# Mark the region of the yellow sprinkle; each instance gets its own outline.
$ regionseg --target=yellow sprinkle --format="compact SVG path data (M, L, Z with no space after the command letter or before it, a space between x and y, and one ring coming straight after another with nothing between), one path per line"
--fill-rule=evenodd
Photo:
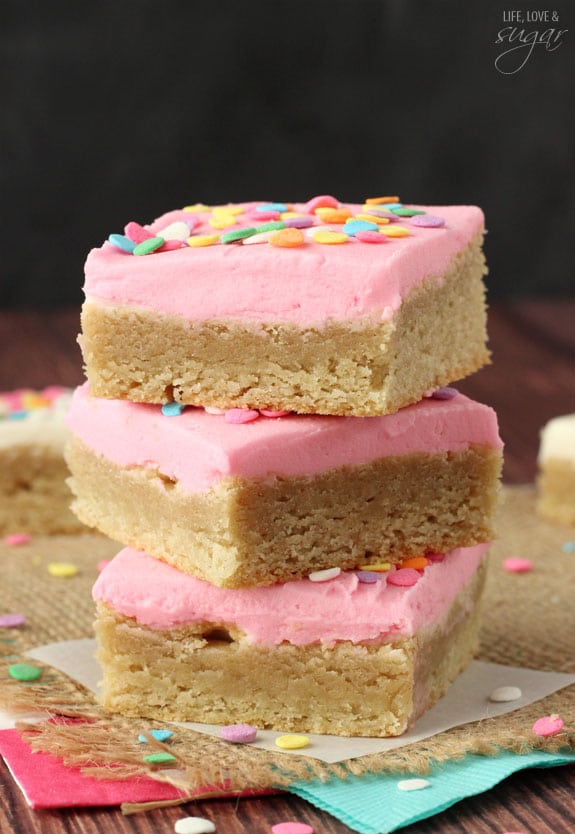
M355 219L365 220L371 222L373 222L379 225L384 225L390 223L390 219L385 217L381 217L376 215L366 214L359 214L355 216Z
M318 243L325 244L343 244L349 241L347 234L329 231L320 231L313 235L313 240Z
M358 569L367 571L382 572L389 571L391 568L391 563L387 562L378 563L363 565Z
M287 211L280 214L280 219L284 220L293 218L298 217L302 217L307 216L301 213L293 211Z
M295 749L300 749L308 746L310 742L307 736L295 734L287 734L276 738L275 743L279 748L288 750Z
M213 207L212 212L215 215L227 215L236 216L241 214L244 212L244 208L239 205L229 204L227 205L221 205Z
M215 229L222 230L235 225L236 221L235 216L230 214L216 214L211 217L209 221L209 225Z
M211 207L201 203L199 203L192 205L188 205L183 208L183 211L187 212L196 213L202 212L211 211Z
M321 219L324 223L345 223L351 216L351 212L347 209L343 208L339 209L328 207L319 207L315 212Z
M217 243L219 239L219 235L215 234L208 234L202 235L192 236L188 238L187 242L189 246L194 247L198 247L209 246Z
M78 574L78 567L72 563L64 562L50 562L47 567L48 571L52 576L60 578L69 578Z
M395 196L385 196L383 197L367 198L365 201L366 204L371 205L380 205L388 203L396 203L400 202L399 197Z
M397 225L390 224L390 225L381 231L385 236L390 237L402 237L409 236L410 232L407 228Z

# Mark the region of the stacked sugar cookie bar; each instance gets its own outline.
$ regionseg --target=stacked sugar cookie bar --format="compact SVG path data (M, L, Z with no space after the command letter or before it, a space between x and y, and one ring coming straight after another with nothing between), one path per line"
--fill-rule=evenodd
M478 631L478 611L501 465L501 446L494 411L444 386L486 363L482 212L478 208L405 206L395 198L376 198L358 206L323 195L300 204L254 202L212 207L197 205L167 214L145 228L133 222L90 254L87 261L81 341L88 381L75 392L67 420L73 436L67 455L78 517L126 546L99 577L94 589L105 707L126 714L214 723L247 722L263 728L364 736L398 735L443 694L474 653Z

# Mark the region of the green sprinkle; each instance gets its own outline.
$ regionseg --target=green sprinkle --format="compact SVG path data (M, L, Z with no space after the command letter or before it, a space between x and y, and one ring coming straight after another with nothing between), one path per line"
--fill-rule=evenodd
M137 256L146 255L152 253L164 245L165 241L161 236L157 236L145 240L135 246L132 254Z
M24 682L29 682L34 681L40 678L42 674L42 669L39 667L27 664L19 663L9 665L9 673L12 678Z
M426 213L425 211L412 208L400 207L392 209L394 215L405 217L410 217L418 215L422 215Z
M153 764L159 764L170 763L176 761L176 757L171 754L166 752L157 752L143 757L143 761Z
M262 233L270 231L278 231L286 228L286 223L283 221L271 221L255 227L256 233Z
M225 233L221 236L221 242L224 244L231 243L244 238L250 237L256 233L256 229L253 227L246 227L239 229L235 230Z

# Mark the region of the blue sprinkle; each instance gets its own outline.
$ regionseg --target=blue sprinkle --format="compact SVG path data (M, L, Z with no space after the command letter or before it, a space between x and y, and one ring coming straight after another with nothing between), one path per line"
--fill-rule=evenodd
M158 741L163 742L169 739L173 736L173 732L165 729L152 729L149 733L154 739ZM147 743L148 739L141 733L138 737L138 741L141 743Z
M15 411L7 415L7 419L12 420L20 420L24 419L28 416L29 412L28 410L21 410Z
M359 219L353 219L346 221L343 227L343 232L353 237L357 232L364 231L378 231L378 225L374 222L367 221Z
M272 211L283 213L288 211L287 205L280 203L270 203L263 205L255 207L257 211L265 212Z
M185 408L185 405L175 402L170 402L162 405L161 409L163 416L180 416Z
M387 203L382 206L378 207L380 208L384 208L386 210L392 211L395 209L404 207L402 203L398 202L399 203L391 203L387 204Z
M110 243L118 249L130 253L132 253L136 245L135 243L126 236L119 234L113 233L109 235L108 240Z
M575 541L570 541L563 544L562 549L564 553L575 553Z

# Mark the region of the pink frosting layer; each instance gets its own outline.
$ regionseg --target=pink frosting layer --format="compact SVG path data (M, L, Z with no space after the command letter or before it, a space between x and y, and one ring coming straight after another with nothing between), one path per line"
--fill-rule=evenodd
M409 587L392 586L383 578L374 584L362 584L354 572L345 572L330 581L319 583L307 579L266 587L231 590L220 588L178 571L174 568L141 552L128 548L121 551L101 573L93 589L94 599L103 601L122 614L136 619L143 626L162 630L202 621L237 627L243 631L253 643L276 645L285 641L297 645L316 643L331 645L339 641L359 642L412 636L421 628L435 623L448 609L457 594L472 577L489 545L483 544L470 548L462 548L449 552L444 561L430 564L416 584Z
M452 258L483 230L484 220L482 210L473 206L422 207L430 214L440 216L446 221L443 228L412 227L408 219L396 219L411 232L408 237L389 239L382 245L363 243L353 238L347 244L327 245L308 240L301 247L286 249L267 244L222 244L205 247L186 247L145 256L135 256L120 251L108 242L90 252L85 267L85 293L88 300L144 308L193 320L220 318L314 324L330 319L343 320L369 317L378 320L389 319L410 289L430 276L441 276ZM172 222L198 220L192 234L213 233L208 212L192 213L178 210L165 214L148 227L156 234ZM238 216L236 226L254 226L251 214ZM362 206L345 204L354 214L362 213ZM304 204L295 204L295 211L306 211ZM246 211L258 205L243 203ZM330 225L335 230L341 231L342 225Z
M174 417L163 416L160 405L139 404L91 397L86 383L75 391L66 421L73 434L95 452L120 466L150 467L177 481L183 491L194 492L208 489L226 476L259 477L311 475L345 465L361 465L380 458L417 452L434 453L463 451L471 444L482 444L498 449L502 448L495 411L460 394L450 400L426 399L390 415L379 417L346 417L291 414L280 418L260 418L250 423L230 424L220 415L210 415L200 408L187 407L181 415Z

